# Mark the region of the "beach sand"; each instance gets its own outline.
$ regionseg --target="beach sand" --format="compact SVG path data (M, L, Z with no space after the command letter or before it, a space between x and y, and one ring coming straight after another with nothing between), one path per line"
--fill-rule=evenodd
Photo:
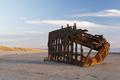
M47 53L5 53L1 52L0 57L0 80L120 80L120 54L111 54L108 56L106 58L103 64L101 65L97 65L89 67L83 67L67 64L62 63L50 62L51 61L44 62L44 57L48 56L47 55Z

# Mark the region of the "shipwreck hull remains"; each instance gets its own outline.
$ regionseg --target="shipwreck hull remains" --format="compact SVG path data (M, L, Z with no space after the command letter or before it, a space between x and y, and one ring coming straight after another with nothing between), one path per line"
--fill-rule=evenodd
M59 29L60 30L57 30L49 32L48 47L48 60L53 61L62 62L76 65L83 66L91 66L97 64L102 64L102 63L104 59L109 53L109 47L110 45L103 36L104 35L93 35L88 33L87 34L88 30L76 29L76 24L75 24L72 26L67 25L67 27ZM89 50L86 56L84 52L83 51L83 46L88 48ZM92 54L92 50L98 51L97 52L94 56L89 56Z

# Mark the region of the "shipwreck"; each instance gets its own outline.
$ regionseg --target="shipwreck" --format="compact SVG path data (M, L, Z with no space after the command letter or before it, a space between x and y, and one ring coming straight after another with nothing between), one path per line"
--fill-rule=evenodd
M53 61L66 63L71 64L82 66L91 66L97 64L102 64L104 59L105 59L105 58L109 53L110 48L108 47L110 47L110 43L105 39L103 35L95 35L89 34L87 29L78 29L77 30L76 25L75 22L73 26L69 26L67 23L67 26L63 28L63 27L60 29L49 32L48 43L48 60ZM88 49L88 51L86 52L83 47L89 48ZM91 51L95 51L93 52ZM96 54L95 52L96 51Z

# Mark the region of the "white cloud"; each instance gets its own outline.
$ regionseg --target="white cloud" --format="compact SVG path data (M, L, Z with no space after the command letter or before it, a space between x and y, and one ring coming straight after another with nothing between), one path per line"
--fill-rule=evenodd
M36 31L26 31L23 33L28 34L46 34L44 32Z
M19 17L20 20L26 20L26 17Z
M24 23L33 24L39 24L43 23L39 20L29 20Z
M91 22L85 21L78 21L66 20L43 20L45 21L41 21L44 23L56 25L64 25L65 27L66 24L73 25L75 23L77 23L78 26L88 27L92 27L93 25L93 28L96 24Z
M26 21L27 24L48 24L52 25L61 26L63 25L65 28L68 23L70 26L74 26L73 25L75 22L77 26L77 28L81 28L86 29L84 28L91 29L102 29L115 28L119 28L119 26L108 25L98 24L93 22L85 21L71 20L34 20L30 21Z
M120 17L120 9L108 9L106 10L100 11L93 13L84 13L80 14L82 13L79 14L74 15L76 16L92 16L105 17Z
M80 21L66 20L34 20L30 21L26 21L26 23L31 24L47 24L56 25L63 26L61 25L66 26L67 24L72 25L75 23L78 25L76 26L87 27L95 27L97 25L98 27L98 24L87 21Z

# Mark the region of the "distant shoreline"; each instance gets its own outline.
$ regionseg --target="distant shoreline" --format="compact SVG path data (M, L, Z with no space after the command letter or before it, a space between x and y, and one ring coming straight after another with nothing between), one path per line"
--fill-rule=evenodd
M110 52L110 54L120 54L120 52Z

